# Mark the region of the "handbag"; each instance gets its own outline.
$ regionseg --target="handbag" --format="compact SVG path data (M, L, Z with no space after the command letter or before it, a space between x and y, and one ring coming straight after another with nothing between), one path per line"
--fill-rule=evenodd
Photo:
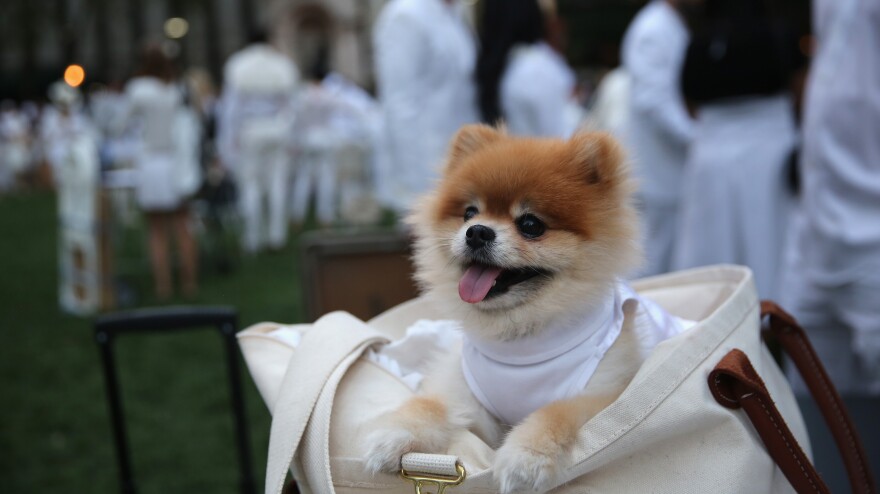
M793 320L773 304L759 304L750 270L739 266L713 266L638 280L631 285L640 293L675 315L698 322L693 328L659 344L618 399L583 426L567 459L562 481L551 493L614 492L735 493L748 492L828 492L810 463L810 447L803 420L787 380L761 340L761 307L771 315L770 326L786 348L808 348L808 344ZM302 493L419 493L431 485L438 494L448 487L458 493L497 493L492 477L493 450L468 431L457 432L448 451L404 455L400 476L367 473L364 468L365 438L373 418L396 407L414 393L401 380L371 360L362 357L367 349L403 338L405 329L418 319L442 319L426 300L419 298L403 304L365 323L344 312L329 313L312 324L288 326L299 339L294 345L275 334L285 325L260 323L239 333L239 342L254 381L273 415L271 428L265 493L279 494L290 469ZM841 403L813 353L799 350L794 355L799 368L819 370L817 379L808 379L843 450L855 492L874 492L874 484L857 437Z

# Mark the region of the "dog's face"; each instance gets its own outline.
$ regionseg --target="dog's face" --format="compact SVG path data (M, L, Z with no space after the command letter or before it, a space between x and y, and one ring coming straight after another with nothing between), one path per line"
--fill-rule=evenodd
M535 331L555 315L589 305L609 284L635 266L639 258L637 218L630 203L632 188L619 148L609 135L594 133L580 134L569 140L511 138L501 130L483 126L464 126L454 138L443 179L437 190L428 196L409 220L416 234L417 278L423 288L453 316L488 337L512 338Z

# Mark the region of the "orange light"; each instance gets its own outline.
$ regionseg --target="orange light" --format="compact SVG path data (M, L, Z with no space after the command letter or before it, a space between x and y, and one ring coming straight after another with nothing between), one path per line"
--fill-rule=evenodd
M69 86L73 87L77 87L81 85L84 81L85 77L85 70L79 65L74 64L67 67L64 73L64 80Z

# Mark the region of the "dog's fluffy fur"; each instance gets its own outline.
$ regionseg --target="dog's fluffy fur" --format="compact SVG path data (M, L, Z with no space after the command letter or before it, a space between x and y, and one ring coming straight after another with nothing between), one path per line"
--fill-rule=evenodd
M604 300L618 279L636 267L640 259L638 220L632 201L633 185L621 151L614 139L602 133L580 133L569 140L513 138L502 129L476 125L463 127L453 140L442 182L434 192L425 197L408 221L416 235L416 277L426 295L447 315L462 322L464 330L485 339L510 340L538 333L549 324L582 312L586 305ZM380 419L368 440L367 466L374 471L398 471L400 455L411 451L444 453L456 428L468 428L498 449L494 469L501 491L542 490L555 486L564 458L580 427L620 394L642 362L638 335L632 334L632 323L629 319L581 396L544 406L518 424L501 424L483 408L469 390L462 374L459 351L454 351L437 362L426 377L419 395ZM470 304L459 297L459 282L474 262L510 269L531 269L540 274ZM477 224L493 229L495 236L490 245L478 253L467 245L467 230ZM528 213L546 226L538 236L524 235L517 223Z

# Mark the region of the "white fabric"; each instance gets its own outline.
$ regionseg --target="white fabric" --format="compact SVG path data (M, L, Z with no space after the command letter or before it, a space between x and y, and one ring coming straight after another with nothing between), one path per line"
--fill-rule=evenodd
M818 48L806 92L804 122L804 146L802 156L805 222L798 241L810 277L821 284L832 284L853 280L865 269L875 269L880 263L880 223L877 219L880 196L880 140L876 136L880 125L880 65L861 62L880 58L880 29L877 22L880 11L879 3L866 0L818 1L815 5Z
M876 310L877 288L880 284L880 184L880 66L875 62L880 56L880 3L868 0L819 0L813 3L817 49L808 82L804 104L803 138L804 144L801 156L802 188L799 216L787 265L786 299L795 316L803 318L803 325L810 335L817 334L827 344L816 347L820 358L836 362L842 355L851 361L831 376L836 385L855 393L880 393L880 313Z
M644 240L646 261L638 274L642 276L666 272L671 268L674 252L675 242L679 227L679 204L661 204L655 203L643 197L637 204L643 221L643 229L642 233Z
M639 12L625 34L622 49L622 59L631 81L629 126L627 134L641 183L641 194L647 198L668 204L677 202L687 147L694 131L691 119L687 114L680 88L680 74L690 36L682 18L665 0L654 0Z
M552 493L615 492L737 493L744 492L794 492L740 409L731 410L716 404L709 391L705 376L734 347L748 355L799 443L810 456L809 441L794 396L759 336L758 302L749 270L733 266L717 266L642 280L633 284L640 296L651 299L677 317L697 321L696 327L658 344L622 395L581 429L563 467L563 482ZM372 420L411 397L413 392L398 379L368 360L357 358L371 342L402 337L404 329L420 318L442 319L425 299L418 299L393 309L364 325L353 318L331 314L311 325L300 325L305 335L296 350L265 335L279 326L267 322L240 332L239 342L254 380L273 414L266 493L279 493L288 467L292 468L301 490L318 494L379 492L395 494L413 493L413 485L395 475L368 475L364 470L365 438ZM491 467L495 452L470 432L456 432L448 451L428 452L455 456L467 471L467 480L454 492L487 494L497 492Z
M81 230L87 230L93 228L96 219L100 167L95 131L86 116L75 110L68 114L53 109L45 111L41 124L41 139L46 149L58 193L58 211L62 224Z
M553 402L574 397L585 388L602 358L620 334L624 321L624 304L642 313L659 310L649 302L639 298L627 285L619 283L605 301L572 319L561 321L536 335L510 341L480 340L469 334L465 335L462 353L462 368L469 387L481 404L503 423L515 425L540 408ZM659 342L680 332L684 326L673 318L661 314L659 319L651 317L636 317L637 324L631 329L638 335L653 335L651 348ZM517 383L517 393L510 393L509 383Z
M246 252L256 252L265 246L281 249L286 243L288 233L287 222L287 201L291 166L286 144L288 138L289 126L285 121L269 119L252 119L245 123L241 129L239 163L236 172L239 188L239 206L244 223L242 243Z
M610 132L626 143L626 130L628 126L630 88L631 84L629 75L622 66L618 66L603 77L596 90L596 96L589 115L590 123L597 129Z
M293 145L296 149L295 174L291 204L293 220L303 221L312 197L316 205L316 216L322 224L328 225L343 219L354 219L366 223L376 222L380 213L374 190L375 165L382 159L377 151L382 122L378 104L364 91L338 74L331 74L319 84L310 84L299 94L296 104L296 120L293 132ZM364 207L362 211L350 213L355 202Z
M75 110L67 114L53 109L45 111L41 126L41 137L46 147L56 183L59 224L58 258L59 264L59 304L66 312L82 315L94 313L100 306L100 252L98 240L98 200L100 167L95 133L87 118Z
M154 77L133 78L125 87L126 108L119 116L118 128L123 129L135 127L137 136L134 166L138 169L136 195L139 206L146 211L169 211L179 208L184 198L194 192L198 181L198 130L191 127L183 113L187 111L179 88Z
M627 30L622 45L622 62L631 80L628 123L625 133L627 146L639 181L639 194L645 211L658 216L655 210L662 207L673 217L656 217L648 219L652 231L647 235L645 244L649 259L641 274L649 276L670 270L678 204L687 149L693 133L692 122L686 111L680 88L680 75L689 38L687 29L680 15L664 0L654 0L639 12Z
M508 58L508 63L500 82L500 102L508 132L517 135L568 138L575 130L566 119L567 109L576 104L573 100L573 93L575 86L575 75L562 56L543 41L532 45L514 47Z
M753 269L760 298L778 300L781 293L779 284L793 198L787 184L787 163L797 143L793 106L787 94L771 97L758 97L722 102L701 106L696 122L695 134L685 170L678 236L676 240L673 268L678 269L721 263L744 264Z
M0 174L8 175L8 181L25 170L30 165L30 124L26 115L22 112L13 109L0 112ZM4 179L0 176L0 191L4 190Z
M140 135L141 145L144 151L169 151L174 149L174 135L172 131L172 124L179 110L183 104L182 95L177 87L153 77L136 77L126 85L125 94L129 107L126 115L124 124L130 124L129 119L137 119L140 126Z
M786 290L780 299L787 311L796 315L799 322L807 331L812 344L837 390L844 396L880 395L880 338L875 337L880 333L880 317L878 317L877 304L880 299L880 270L871 270L857 280L842 285L824 286L813 283L799 261L789 265L784 279ZM794 391L800 395L808 396L808 391L798 372L791 366L789 374ZM857 332L847 328L858 328Z
M284 247L287 239L287 210L291 163L287 142L292 136L294 100L299 78L298 70L290 59L270 45L258 43L249 46L232 55L224 66L224 85L218 118L218 150L225 165L231 170L239 188L239 207L244 225L242 241L245 252L256 252L267 246L273 248Z
M374 38L375 68L379 98L382 106L385 126L384 145L387 154L378 181L382 201L400 210L406 210L416 198L431 187L437 178L450 139L462 125L479 121L473 77L476 59L475 41L458 2L447 3L443 0L391 0L383 9L375 23Z
M289 121L292 117L291 113L294 94L299 81L299 73L295 64L287 57L269 45L258 43L247 47L232 55L224 66L224 84L218 116L218 147L222 158L228 167L236 168L239 163L238 155L240 142L240 133L247 122L253 119L278 119Z

